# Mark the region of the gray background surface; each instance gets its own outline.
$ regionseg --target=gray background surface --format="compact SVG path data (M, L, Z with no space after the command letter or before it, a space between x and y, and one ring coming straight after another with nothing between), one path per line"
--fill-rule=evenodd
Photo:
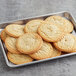
M0 0L0 22L15 20L19 18L28 17L34 16L41 15L54 12L64 11L68 11L72 13L75 18L76 18L76 0ZM74 56L72 56L60 59L50 61L38 64L36 64L32 65L19 68L10 68L6 65L1 49L0 50L0 76L76 76L76 55Z

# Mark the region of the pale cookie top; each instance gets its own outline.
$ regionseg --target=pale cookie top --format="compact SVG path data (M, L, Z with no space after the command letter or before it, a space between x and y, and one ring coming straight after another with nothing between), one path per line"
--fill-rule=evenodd
M3 31L2 29L1 34L1 38L3 41L4 43L5 41L5 40L7 36L7 35L4 29Z
M61 28L55 24L53 23L51 23L46 21L46 22L43 23L39 26L38 31L38 32L42 38L46 41L51 42L55 42L59 40L63 37L64 34Z
M5 30L7 34L13 37L18 37L24 34L24 26L16 24L11 24L7 26L6 26Z
M53 48L53 52L52 57L60 56L61 55L61 51L60 51L54 47Z
M37 33L38 26L44 21L40 19L35 19L37 20L32 20L27 23L24 28L24 31L28 33L31 32Z
M73 51L73 47L75 43L75 40L73 35L71 34L66 34L61 40L55 43L54 42L55 47L61 51L68 52L72 52Z
M19 53L17 54L21 53L16 49L16 38L11 37L7 37L5 41L6 48L7 48L9 52L14 53Z
M21 52L25 54L28 54L33 53L37 51L41 48L43 42L42 39L38 34L34 33L25 33L25 34L21 36L17 39L17 44L16 42L17 49Z
M30 56L22 54L13 54L9 52L7 54L9 61L10 61L15 64L22 64L30 62L34 61L33 60Z
M73 30L73 24L68 20L60 16L51 16L47 18L46 17L45 21L50 21L50 22L58 24L63 30L64 28L64 32L72 32Z
M51 57L53 52L53 48L51 44L47 42L43 41L43 45L42 46L36 53L30 54L31 57L38 60L49 58Z

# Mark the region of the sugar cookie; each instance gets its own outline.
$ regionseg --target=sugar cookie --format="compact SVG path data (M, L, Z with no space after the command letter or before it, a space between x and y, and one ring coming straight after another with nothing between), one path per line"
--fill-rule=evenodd
M24 35L20 36L17 40L16 46L18 50L22 53L27 54L33 53L37 51L41 48L43 42L42 39L38 34L34 33L25 33Z
M32 62L33 60L30 56L22 54L13 54L9 52L8 51L7 56L10 62L14 63L15 64L22 64Z
M27 23L24 28L24 31L28 33L32 32L37 33L38 26L44 21L40 19L35 19L37 20L32 20Z
M16 24L9 24L11 25L6 26L5 30L8 35L14 37L18 37L24 34L24 26Z
M5 41L5 40L7 36L7 35L5 31L6 30L2 30L1 34L1 38L3 41L4 43Z
M73 47L75 43L75 40L73 35L71 34L67 34L59 41L54 43L54 46L61 51L66 52L73 52Z
M16 38L11 37L7 37L5 41L5 45L9 52L19 54L20 53L16 48Z
M64 35L63 30L62 32L62 28L61 30L60 27L53 23L47 22L45 22L41 24L38 29L38 32L42 38L46 41L51 42L55 42L60 40Z
M42 46L36 53L30 54L31 57L38 60L49 58L51 57L53 52L53 48L51 44L47 42L43 41L43 45Z
M68 31L68 33L73 31L73 24L68 20L60 16L51 16L47 18L46 17L45 21L49 21L53 23L57 24L63 29L65 30L63 31L67 33Z

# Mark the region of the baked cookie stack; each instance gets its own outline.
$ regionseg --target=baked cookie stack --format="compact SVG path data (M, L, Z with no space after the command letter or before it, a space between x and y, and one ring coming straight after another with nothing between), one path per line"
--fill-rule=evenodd
M4 42L6 47L8 51L7 54L7 58L8 56L9 61L15 64L22 64L26 63L31 62L34 60L40 60L48 58L57 57L55 56L60 56L63 52L66 53L76 52L76 46L75 48L76 42L76 37L70 33L73 31L73 24L71 22L64 18L60 16L49 16L51 17L47 17L45 20L41 19L36 19L32 20L25 24L25 26L21 26L22 22L15 22L14 24L10 23L12 24L6 26L4 30L2 30L1 34L1 38L3 42Z

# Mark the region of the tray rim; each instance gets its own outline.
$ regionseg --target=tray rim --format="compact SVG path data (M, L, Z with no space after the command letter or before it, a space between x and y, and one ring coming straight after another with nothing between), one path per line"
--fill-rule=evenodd
M35 61L27 63L17 65L13 64L15 65L10 65L5 51L1 40L0 38L1 51L2 50L6 64L7 64L7 66L14 68L28 65L42 62L52 60L61 58L69 56L76 55L76 53L72 53L59 56L51 58L41 60L37 61ZM39 17L43 16L41 17L45 16L57 14L62 13L67 13L71 16L75 23L75 20L71 13L66 11L62 11L60 12L52 13L41 15L30 17L19 19L14 20L0 23L1 24L8 23L16 21L30 19Z
M62 13L66 13L70 14L73 18L75 20L71 13L67 11L59 11L61 12L50 13L41 15L33 16L26 17L22 18L19 18L14 20L8 21L0 22L0 24L9 23L16 21L22 20L35 18L43 16L47 16L46 15L48 16L49 15Z

